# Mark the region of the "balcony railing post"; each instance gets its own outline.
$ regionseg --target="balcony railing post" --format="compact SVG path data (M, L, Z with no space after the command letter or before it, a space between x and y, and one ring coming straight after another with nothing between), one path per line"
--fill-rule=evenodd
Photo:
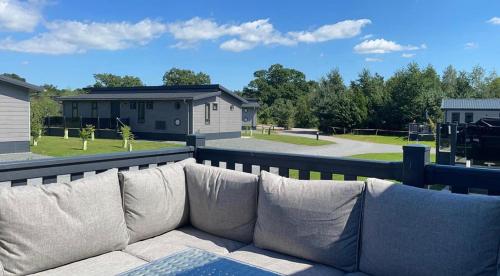
M403 184L416 187L425 188L425 166L430 163L430 147L423 145L418 145L409 145L403 146Z
M201 147L205 146L206 137L204 135L200 134L191 134L186 136L186 145L194 147L194 152L193 157L197 159L197 150L200 146ZM201 162L201 160L196 160L199 162Z

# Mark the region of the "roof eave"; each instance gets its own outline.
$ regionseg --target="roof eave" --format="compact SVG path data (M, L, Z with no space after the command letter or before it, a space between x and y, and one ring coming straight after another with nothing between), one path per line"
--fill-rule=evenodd
M0 81L2 81L10 84L13 85L25 88L31 91L37 92L41 92L45 89L39 86L35 85L22 81L18 80L8 77L4 76L0 76Z

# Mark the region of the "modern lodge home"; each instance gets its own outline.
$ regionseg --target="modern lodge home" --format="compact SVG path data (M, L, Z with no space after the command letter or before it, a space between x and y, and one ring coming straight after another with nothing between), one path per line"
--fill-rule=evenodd
M106 121L111 127L116 119L129 125L136 136L142 139L175 140L184 140L187 134L204 134L207 139L236 138L241 136L242 122L242 105L249 102L222 86L217 84L213 85L156 86L105 88L95 88L89 89L87 94L59 98L63 104L63 116L67 118L80 119L80 122L90 120L82 120L82 118L93 118L97 123ZM98 129L103 127L96 125Z

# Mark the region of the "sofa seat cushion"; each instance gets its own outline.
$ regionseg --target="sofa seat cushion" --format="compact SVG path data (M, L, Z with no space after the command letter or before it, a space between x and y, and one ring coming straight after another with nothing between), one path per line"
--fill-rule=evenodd
M375 179L368 179L363 218L360 263L359 270L371 275L442 275L498 275L497 264L500 242L500 197L475 195L461 195L416 188Z
M0 189L0 259L4 267L6 274L29 274L61 266L66 264L113 251L125 249L129 239L123 213L118 176L118 171L115 169L68 183L58 183L36 186L20 186Z
M300 180L286 178L263 171L261 177L259 191L258 216L255 231L254 243L258 247L332 266L350 272L355 271L357 267L358 244L361 220L363 191L365 184L361 181Z
M257 209L258 176L242 172L197 164L188 164L185 168L190 210L190 220L192 225L199 229L218 236L246 243L251 243L253 239L253 233L255 225Z
M189 214L184 169L184 165L190 163L195 163L194 159L190 158L177 163L153 168L135 171L128 171L120 172L120 179L122 187L123 201L123 205L125 213L125 218L130 238L130 243L149 238L162 234L182 226L186 223Z
M295 275L299 276L304 275L330 275L337 276L345 275L345 272L332 267L312 262L287 255L281 254L276 252L258 248L253 245L248 245L229 254L226 257L245 263L281 274L288 275Z
M101 276L112 276L132 269L139 266L147 263L147 262L136 257L121 251L115 251L76 262L52 269L40 272L32 275L41 276L65 276L70 275Z
M131 244L126 247L125 252L147 261L152 261L184 250L188 248L196 248L211 252L216 254L223 255L245 246L245 244L235 241L215 236L205 232L196 229L192 227L184 227L179 229L168 232L159 236Z

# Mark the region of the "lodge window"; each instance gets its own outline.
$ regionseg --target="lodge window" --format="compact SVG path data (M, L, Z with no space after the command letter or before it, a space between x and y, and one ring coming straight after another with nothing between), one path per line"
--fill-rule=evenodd
M76 102L72 102L72 117L75 118L79 117L78 107L78 103Z
M154 105L152 101L148 101L147 103L146 101L146 109L151 110L153 110Z
M98 116L98 103L96 102L91 102L91 117L93 118L97 118Z
M208 125L210 124L210 103L206 103L208 104L205 104L205 124Z
M181 105L180 102L175 102L175 109L180 109Z
M217 103L213 103L213 106L212 107L214 111L217 111L218 109L218 104Z
M166 122L164 121L156 121L155 124L155 129L158 130L165 130L166 128Z
M138 115L138 120L137 118L138 123L144 123L145 121L145 103L143 102L139 102L137 103Z
M130 108L131 110L135 110L137 107L137 106L136 102L131 101L130 104Z
M465 114L465 123L472 123L474 119L473 118L473 113L468 112L466 113Z
M456 112L453 112L452 115L452 123L460 123L460 113Z
M233 111L234 109L234 105L231 105L230 107L230 111Z

